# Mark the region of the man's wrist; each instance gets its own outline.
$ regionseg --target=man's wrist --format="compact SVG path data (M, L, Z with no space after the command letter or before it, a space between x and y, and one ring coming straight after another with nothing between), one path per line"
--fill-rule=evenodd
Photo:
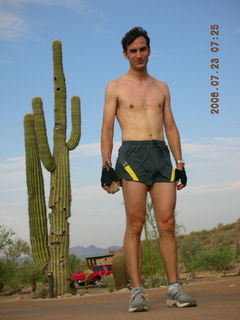
M112 166L112 164L110 160L105 160L103 163L102 167L105 168L111 168Z
M181 159L182 160L176 160L176 165L179 164L185 165L185 161Z
M176 167L177 169L182 170L184 169L184 165L182 164L177 164Z
M176 168L180 170L183 170L184 169L185 161L181 159L182 160L176 160Z

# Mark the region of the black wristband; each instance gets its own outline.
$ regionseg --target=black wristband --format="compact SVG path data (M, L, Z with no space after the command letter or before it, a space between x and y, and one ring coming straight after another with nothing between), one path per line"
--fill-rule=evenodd
M184 167L182 170L176 169L175 170L175 181L181 181L179 182L185 186L187 185L187 178L186 173Z

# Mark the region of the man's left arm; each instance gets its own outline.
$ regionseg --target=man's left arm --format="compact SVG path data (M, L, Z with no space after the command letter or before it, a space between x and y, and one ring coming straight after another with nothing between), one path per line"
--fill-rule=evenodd
M170 93L167 85L165 83L164 88L165 98L163 114L163 121L168 142L171 151L175 160L176 164L176 178L178 179L176 182L176 186L178 190L180 190L187 184L183 184L182 181L184 178L185 172L183 163L177 163L178 160L182 160L182 153L181 148L180 135L173 116L170 103ZM178 181L180 180L181 182Z

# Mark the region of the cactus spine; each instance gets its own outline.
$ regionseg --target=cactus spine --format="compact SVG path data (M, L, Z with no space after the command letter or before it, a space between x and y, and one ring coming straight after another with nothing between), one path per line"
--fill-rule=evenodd
M69 151L77 147L80 139L80 98L77 96L72 97L72 129L70 137L66 142L66 129L67 125L66 110L66 87L62 62L62 45L59 40L53 41L54 88L54 139L53 153L51 153L48 142L42 101L40 97L36 97L32 99L33 115L25 115L25 128L26 162L27 181L31 181L31 177L41 175L40 158L45 168L49 171L51 175L49 205L51 212L49 213L50 229L49 236L45 236L44 240L34 246L34 236L39 240L42 233L38 219L45 225L44 233L47 229L46 213L42 210L40 203L44 203L44 192L39 193L35 193L34 197L36 205L31 211L30 195L29 200L30 234L33 253L36 263L40 266L45 266L45 271L53 273L54 292L54 296L65 294L69 289L69 283L71 279L69 260L69 226L68 219L71 214L70 210L71 200L70 172L69 159ZM34 149L37 153L33 171L30 168L34 158L27 155L33 153L32 148L28 141L30 140L28 127L31 126L34 137ZM44 247L45 257L45 263L41 257L40 262L35 258L39 256L40 247ZM39 184L36 180L33 189L39 188ZM32 193L30 184L28 182L28 194ZM43 190L43 182L41 188Z

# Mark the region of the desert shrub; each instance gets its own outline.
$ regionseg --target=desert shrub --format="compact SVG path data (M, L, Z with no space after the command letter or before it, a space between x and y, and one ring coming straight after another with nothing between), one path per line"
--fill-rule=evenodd
M101 287L107 287L109 291L109 292L113 292L115 290L115 286L114 281L113 274L109 274L111 275L108 275L101 279L100 284Z
M221 229L225 231L231 230L233 228L233 224L227 224L221 227Z
M22 262L15 262L4 259L0 261L0 283L4 284L4 286L13 289L19 289L28 286L34 287L35 282L46 282L46 278L42 271L36 268L32 260L26 260Z
M33 283L34 282L39 282L43 283L47 282L47 279L45 273L42 272L42 270L38 269L33 261L34 260L26 259L20 264L19 264L18 268L19 278L20 282L24 285L29 285Z
M182 241L179 250L179 259L180 263L183 263L185 268L187 272L189 271L193 271L194 269L194 259L195 261L197 255L204 249L198 239L194 237L195 238L187 238Z
M41 299L41 298L43 299L47 297L48 295L48 286L46 284L42 284L40 285L36 288L35 292L32 293L31 296L32 299Z
M234 244L235 236L233 233L226 233L221 236L220 245L224 246L228 246L232 244L233 242Z
M206 249L199 252L199 254L195 257L195 261L193 263L193 269L198 270L226 270L231 268L232 267L232 263L234 259L234 252L227 247L222 245L212 250L206 250Z
M86 260L84 259L79 258L73 253L69 255L69 261L72 273L73 272L77 272L86 270L88 268L87 265Z
M154 288L162 286L160 285L164 285L166 284L166 280L159 274L155 274L151 277L147 277L149 278L144 279L144 287L147 288Z
M3 259L1 260L0 261L0 278L1 288L3 289L6 285L12 288L12 286L10 286L10 283L15 281L13 280L16 270L16 265L4 259Z

